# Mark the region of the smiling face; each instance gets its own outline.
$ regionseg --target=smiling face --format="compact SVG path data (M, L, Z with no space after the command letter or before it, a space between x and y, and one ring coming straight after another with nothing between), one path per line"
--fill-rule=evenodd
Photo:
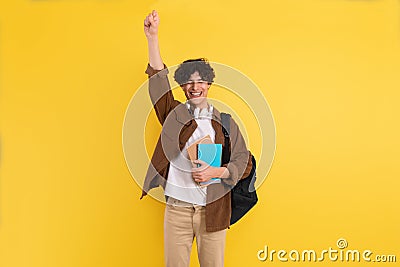
M195 106L201 108L207 108L208 104L207 103L207 98L208 90L210 86L207 81L202 80L202 79L198 72L197 71L190 75L189 81L181 86L184 91L186 98Z

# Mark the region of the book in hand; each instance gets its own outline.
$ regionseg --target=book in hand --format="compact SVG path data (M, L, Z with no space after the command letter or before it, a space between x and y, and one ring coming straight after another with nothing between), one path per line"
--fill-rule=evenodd
M199 139L192 144L187 148L188 155L191 161L198 159L198 150L197 145L200 144L213 144L213 142L211 139L210 135L208 135L201 138ZM193 163L193 167L197 167L196 164Z
M220 167L221 165L222 149L222 144L207 144L201 143L197 145L198 156L198 159L203 161L209 165L215 167ZM211 178L209 181L205 182L200 182L200 185L204 186L207 185L215 183L221 183L221 178Z

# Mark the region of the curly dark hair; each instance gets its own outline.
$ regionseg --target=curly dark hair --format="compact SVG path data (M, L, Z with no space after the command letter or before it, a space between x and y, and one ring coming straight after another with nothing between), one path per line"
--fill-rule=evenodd
M215 74L213 69L206 58L200 58L196 59L191 59L187 60L180 64L176 71L175 70L174 78L176 82L180 85L182 85L186 83L189 79L191 75L197 71L202 79L202 80L207 81L209 85L210 84L214 82Z

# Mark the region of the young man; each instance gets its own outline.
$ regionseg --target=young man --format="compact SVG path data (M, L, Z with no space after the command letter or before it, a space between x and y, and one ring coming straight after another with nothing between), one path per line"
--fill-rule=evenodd
M164 219L164 250L166 266L170 267L189 266L191 248L195 236L197 241L199 263L203 267L224 265L224 255L226 232L230 222L231 207L230 190L240 179L249 175L251 168L251 157L241 133L236 123L231 118L230 127L230 161L219 167L212 167L199 160L190 161L186 148L201 138L209 135L213 143L224 145L224 135L222 131L220 112L207 102L208 92L215 76L214 71L208 62L204 59L188 60L181 64L175 73L174 78L182 88L187 99L186 103L182 103L176 100L172 94L167 75L168 71L161 58L158 39L159 16L155 10L146 17L144 24L144 31L148 42L149 62L146 72L149 76L149 93L158 119L163 127L146 175L141 198L151 189L159 186L163 187L167 202ZM199 185L216 177L221 178L221 182L203 186Z

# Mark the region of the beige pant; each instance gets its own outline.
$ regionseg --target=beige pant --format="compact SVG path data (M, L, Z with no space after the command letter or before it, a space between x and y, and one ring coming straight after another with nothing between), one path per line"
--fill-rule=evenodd
M215 232L206 232L205 225L205 207L180 201L169 196L165 210L164 223L164 248L165 262L167 267L188 267L190 263L190 255L194 237L196 237L197 250L199 262L201 267L220 267L224 266L224 256L226 233L226 229Z

